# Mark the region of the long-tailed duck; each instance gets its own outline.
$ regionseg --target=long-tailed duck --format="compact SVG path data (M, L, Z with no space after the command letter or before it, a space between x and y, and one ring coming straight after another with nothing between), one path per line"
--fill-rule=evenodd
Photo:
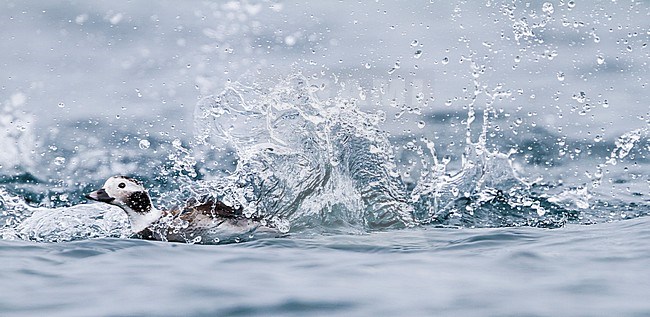
M233 208L220 201L210 198L188 200L182 208L176 207L169 210L160 210L154 207L147 191L140 181L130 177L122 176L113 176L106 181L102 188L88 194L85 198L117 206L125 211L130 221L133 236L141 239L170 241L175 242L200 242L207 243L221 239L240 239L239 236L245 236L255 232L279 234L278 230L273 229L262 225L262 219L245 217L242 212L242 208ZM202 237L208 237L209 241L201 241Z

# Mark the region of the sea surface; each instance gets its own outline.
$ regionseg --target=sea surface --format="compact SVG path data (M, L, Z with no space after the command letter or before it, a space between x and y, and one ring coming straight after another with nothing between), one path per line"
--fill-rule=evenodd
M0 316L650 316L650 59L650 1L380 1L349 3L322 1L248 1L165 2L94 1L0 2L0 188ZM156 206L165 210L199 197L213 197L261 221L277 233L215 231L188 237L186 243L133 239L126 214L115 206L87 201L84 197L112 175L127 175L142 180Z
M2 241L3 267L2 307L4 315L105 316L160 315L164 316L337 315L393 315L533 316L565 315L570 316L645 316L650 313L647 300L650 277L648 272L650 223L646 217L632 220L591 226L568 226L562 229L508 228L464 230L433 228L420 228L355 236L338 235L274 239L218 246L187 245L109 238L50 244Z

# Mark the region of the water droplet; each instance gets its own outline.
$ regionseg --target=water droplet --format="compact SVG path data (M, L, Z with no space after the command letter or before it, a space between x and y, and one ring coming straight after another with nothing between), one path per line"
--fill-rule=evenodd
M66 105L62 102L59 102L58 105L59 108L64 108L65 106Z
M122 20L124 15L122 13L118 13L109 18L109 22L113 25L115 25L119 24Z
M145 139L144 139L140 141L139 144L140 149L147 149L149 148L151 144L149 143L151 142Z
M514 60L517 64L518 63L521 61L521 57L519 56L515 56Z
M119 114L115 116L117 118L115 119L120 119L120 115Z
M364 66L366 69L370 69L371 68L371 64L368 62L367 61L364 65Z
M400 68L400 63L398 60L394 65L388 72L390 74L394 73L396 70Z
M88 19L88 14L80 14L82 15L78 15L75 19L75 22L80 25L83 25Z
M417 124L420 129L424 128L426 124L424 121L419 121Z
M448 57L445 57L442 59L442 63L445 65L449 63L449 59Z
M422 55L423 51L422 53L422 50L417 50L414 54L414 58L419 59Z
M411 46L413 47L417 46L419 42L417 41L419 40L414 40L411 42Z
M559 72L557 75L557 79L560 81L564 81L565 79L565 74L563 72Z
M188 63L186 66L186 68L190 69L191 68L191 64Z
M60 166L64 164L65 164L66 159L63 157L56 157L54 160L54 164Z
M594 142L601 142L603 141L603 137L599 135L596 135L594 138Z
M288 35L290 36L286 36L284 40L285 44L289 46L292 46L296 44L297 40L294 36Z
M575 1L571 0L572 1L568 1L567 6L569 9L573 9L576 5Z
M584 91L580 91L578 94L574 94L572 97L572 99L573 99L580 103L584 103L585 102L587 98L586 97L586 93Z
M546 2L545 2L542 7L543 12L548 13L546 14L550 14L549 15L554 13L554 8L552 3Z
M599 55L598 57L597 55L597 62L600 66L601 65L605 62L604 57Z
M445 106L451 106L452 104L452 100L450 99L445 102Z

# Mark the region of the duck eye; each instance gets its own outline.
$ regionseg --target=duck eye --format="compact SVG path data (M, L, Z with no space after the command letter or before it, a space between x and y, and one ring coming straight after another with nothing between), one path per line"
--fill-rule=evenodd
M126 186L126 184L124 183L119 183L118 186L120 188L125 188Z

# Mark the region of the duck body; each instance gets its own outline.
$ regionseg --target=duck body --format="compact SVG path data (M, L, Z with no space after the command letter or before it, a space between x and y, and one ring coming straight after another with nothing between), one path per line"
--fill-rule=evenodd
M275 229L265 226L265 221L258 217L245 217L242 208L233 208L211 197L191 198L182 206L175 207L169 210L160 210L154 207L147 192L140 182L132 178L124 176L113 176L107 180L101 189L90 193L85 197L89 199L117 206L124 210L128 217L131 224L132 237L142 239L175 242L206 243L218 243L232 240L237 241L248 240L252 235L258 236L277 236L281 233Z
M250 235L260 233L269 233L270 228L263 226L261 219L253 218L246 218L243 214L241 209L234 209L219 201L209 198L199 200L192 198L182 207L177 207L167 211L162 211L161 217L142 230L134 233L132 237L142 239L175 242L223 242L233 240L246 240Z

